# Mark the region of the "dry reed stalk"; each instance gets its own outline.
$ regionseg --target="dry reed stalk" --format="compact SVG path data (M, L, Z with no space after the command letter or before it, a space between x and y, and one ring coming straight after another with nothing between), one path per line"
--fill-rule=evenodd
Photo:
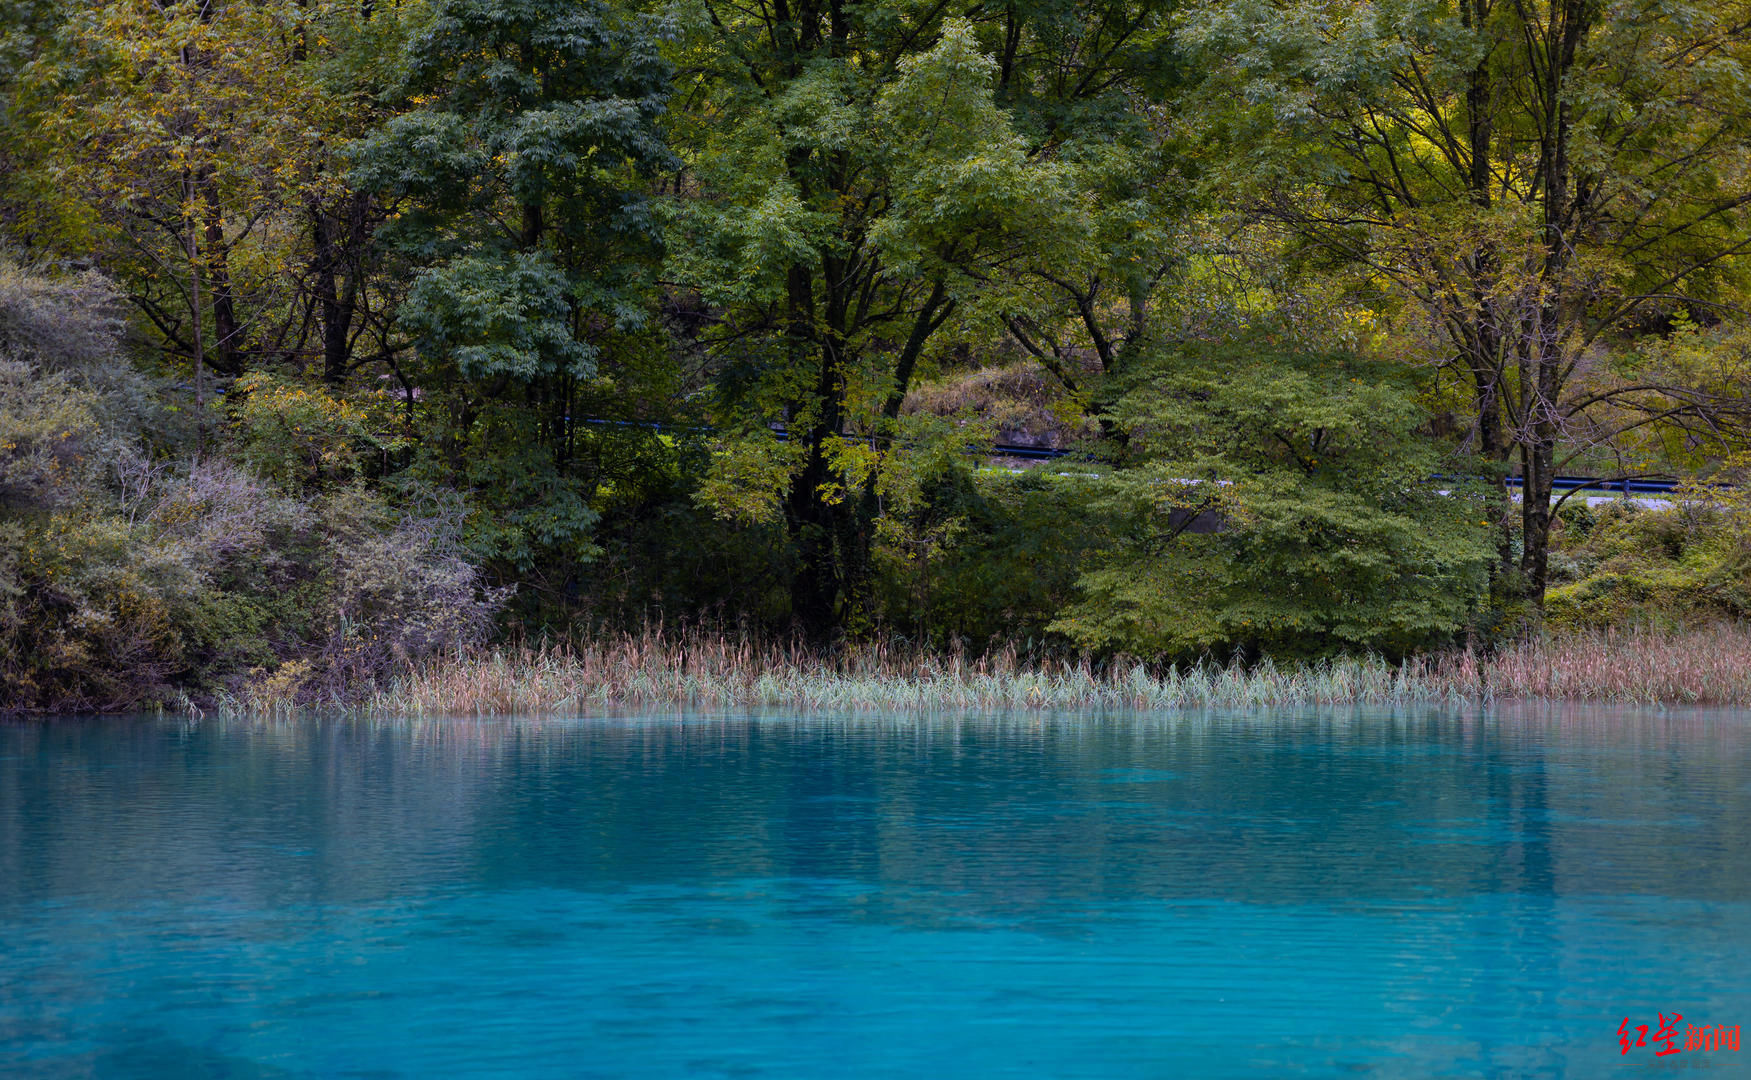
M1751 626L1717 626L1676 634L1631 630L1526 642L1484 659L1468 651L1413 658L1395 667L1375 657L1341 658L1281 668L1268 660L1248 668L1204 664L1180 669L1116 662L1097 667L1086 658L1027 660L1011 646L978 657L911 649L884 642L821 655L794 641L766 642L694 631L676 633L659 627L572 644L512 648L449 657L413 667L357 702L352 710L372 715L492 715L660 707L750 708L781 707L818 711L1062 710L1223 708L1428 702L1485 703L1495 700L1561 700L1605 703L1751 705ZM234 711L279 714L291 708L288 702L246 699L230 703Z

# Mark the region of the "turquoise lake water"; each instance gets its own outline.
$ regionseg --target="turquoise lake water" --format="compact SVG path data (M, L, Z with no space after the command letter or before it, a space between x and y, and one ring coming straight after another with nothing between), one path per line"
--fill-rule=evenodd
M1751 713L1418 710L1085 718L666 717L269 723L108 719L0 725L0 1077L1611 1077L1680 1063L1721 1077L1751 1075L1751 1050L1683 1051L1687 1025L1751 1025ZM1656 1029L1658 1014L1682 1014L1676 1055L1619 1046L1620 1022Z

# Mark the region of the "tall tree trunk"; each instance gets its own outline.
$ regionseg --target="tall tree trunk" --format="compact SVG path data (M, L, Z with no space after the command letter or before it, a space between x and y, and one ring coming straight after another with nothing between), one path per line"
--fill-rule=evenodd
M1548 559L1555 450L1561 429L1558 403L1562 389L1566 279L1576 217L1572 190L1570 149L1573 107L1565 98L1567 75L1574 65L1580 43L1597 12L1591 0L1561 0L1551 5L1550 24L1545 37L1544 78L1540 93L1544 115L1540 143L1540 172L1542 179L1543 262L1540 271L1541 294L1522 347L1528 360L1523 378L1522 462L1525 475L1522 510L1522 573L1529 602L1542 613L1548 579Z
M314 283L323 353L322 371L324 382L339 386L346 378L346 327L341 322L351 323L342 311L338 286L339 227L332 214L317 199L312 199Z
M524 251L532 251L539 245L544 228L544 219L542 206L538 204L526 204L521 207L520 245Z
M843 404L847 323L852 292L848 259L830 254L821 257L821 319L810 321L810 337L817 361L817 376L810 407L814 419L807 433L808 461L793 486L790 503L792 527L800 562L793 590L793 614L803 631L821 641L839 629L855 598L868 561L868 530L863 519L861 493L842 490L843 478L835 475L829 459L831 441L842 437L845 418ZM814 312L814 280L804 267L793 268L794 303ZM807 301L799 293L807 289Z
M790 438L802 441L806 457L804 466L793 479L786 500L786 523L799 562L791 585L791 615L798 628L813 640L825 640L835 626L839 605L839 595L833 508L822 499L822 489L830 480L826 441L839 433L836 355L818 341L815 323L814 276L808 266L798 262L787 271L787 317L786 346L793 366L799 368L813 355L817 363L816 384L803 400L796 402L790 419Z
M313 199L310 206L313 224L315 288L321 334L324 381L337 386L346 381L351 359L351 334L357 308L358 272L347 272L352 246L364 236L369 206L369 194L353 192L342 202L344 217Z
M193 338L196 440L196 461L204 455L205 398L204 388L205 370L204 315L202 308L201 268L196 226L193 218L188 218L187 249L189 260L190 284L189 291Z
M883 415L890 420L897 418L903 405L917 361L928 338L954 310L956 302L947 296L945 285L940 279L932 283L932 289L919 312L896 363L894 385L884 405Z
M205 212L205 239L208 276L214 325L214 368L226 374L239 375L243 368L243 345L241 328L236 313L234 293L228 267L228 257L216 180L209 175L200 183Z
M1518 591L1513 553L1511 501L1505 475L1507 462L1514 448L1502 415L1502 378L1499 336L1480 325L1475 347L1482 356L1474 355L1470 362L1479 438L1478 453L1489 485L1486 500L1486 519L1492 522L1495 533L1496 558L1490 573L1490 596L1492 606L1498 610L1507 610L1516 604Z
M1520 569L1527 600L1538 610L1542 610L1547 581L1549 540L1552 520L1551 511L1553 476L1554 440L1535 436L1523 444L1521 453L1524 482L1522 492L1522 529L1523 549Z
M1511 501L1504 473L1513 444L1503 419L1505 359L1501 301L1494 294L1500 283L1500 255L1494 245L1486 243L1470 254L1474 305L1471 330L1464 335L1475 401L1480 455L1490 471L1486 516L1494 524L1496 556L1489 579L1491 606L1499 612L1517 605ZM1492 205L1493 108L1495 93L1490 65L1492 50L1485 50L1467 75L1465 128L1467 155L1465 181L1472 205L1486 210ZM1461 23L1487 41L1483 32L1490 0L1462 0Z

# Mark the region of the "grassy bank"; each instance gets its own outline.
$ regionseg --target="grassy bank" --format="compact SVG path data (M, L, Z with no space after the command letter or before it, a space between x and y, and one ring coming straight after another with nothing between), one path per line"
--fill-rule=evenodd
M1093 710L1553 700L1641 704L1751 705L1751 627L1721 626L1682 633L1610 632L1526 643L1483 661L1468 652L1416 659L1396 667L1374 657L1341 659L1304 665L1198 666L1176 670L1132 663L1101 666L1082 661L1025 662L1011 651L975 658L907 651L880 645L822 656L797 646L760 645L719 635L646 633L608 638L585 645L499 650L438 660L410 668L353 707L369 715L478 715L573 712L640 707L785 707L803 710ZM265 688L225 703L229 710L254 713L290 711L290 698Z

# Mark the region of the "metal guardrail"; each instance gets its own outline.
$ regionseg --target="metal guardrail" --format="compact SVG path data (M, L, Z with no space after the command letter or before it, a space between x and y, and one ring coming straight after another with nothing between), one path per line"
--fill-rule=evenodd
M1612 479L1575 476L1559 476L1552 480L1553 491L1562 493L1585 490L1598 490L1602 495L1617 494L1635 495L1642 494L1671 494L1682 485L1673 479L1651 478ZM1063 457L1073 452L1064 449L1034 447L1006 444L995 444L990 448L992 455L1034 460L1049 460ZM1509 476L1504 479L1507 486L1516 489L1524 487L1524 477Z
M1559 493L1594 489L1602 495L1670 495L1682 485L1676 480L1660 478L1613 479L1576 476L1558 476L1552 482L1553 491ZM1042 461L1059 459L1079 453L1069 449L997 443L978 449L987 456ZM584 423L596 425L630 427L690 434L710 434L713 429L706 427L685 427L646 422L587 419ZM1507 476L1504 483L1511 488L1524 488L1524 477ZM788 433L783 427L772 427L771 432L780 440L788 440Z
M1670 494L1682 486L1676 481L1668 479L1643 478L1635 479L1606 479L1570 476L1553 478L1552 489L1559 492L1586 490L1596 490L1603 494ZM1524 477L1510 476L1505 479L1509 487L1524 488Z

